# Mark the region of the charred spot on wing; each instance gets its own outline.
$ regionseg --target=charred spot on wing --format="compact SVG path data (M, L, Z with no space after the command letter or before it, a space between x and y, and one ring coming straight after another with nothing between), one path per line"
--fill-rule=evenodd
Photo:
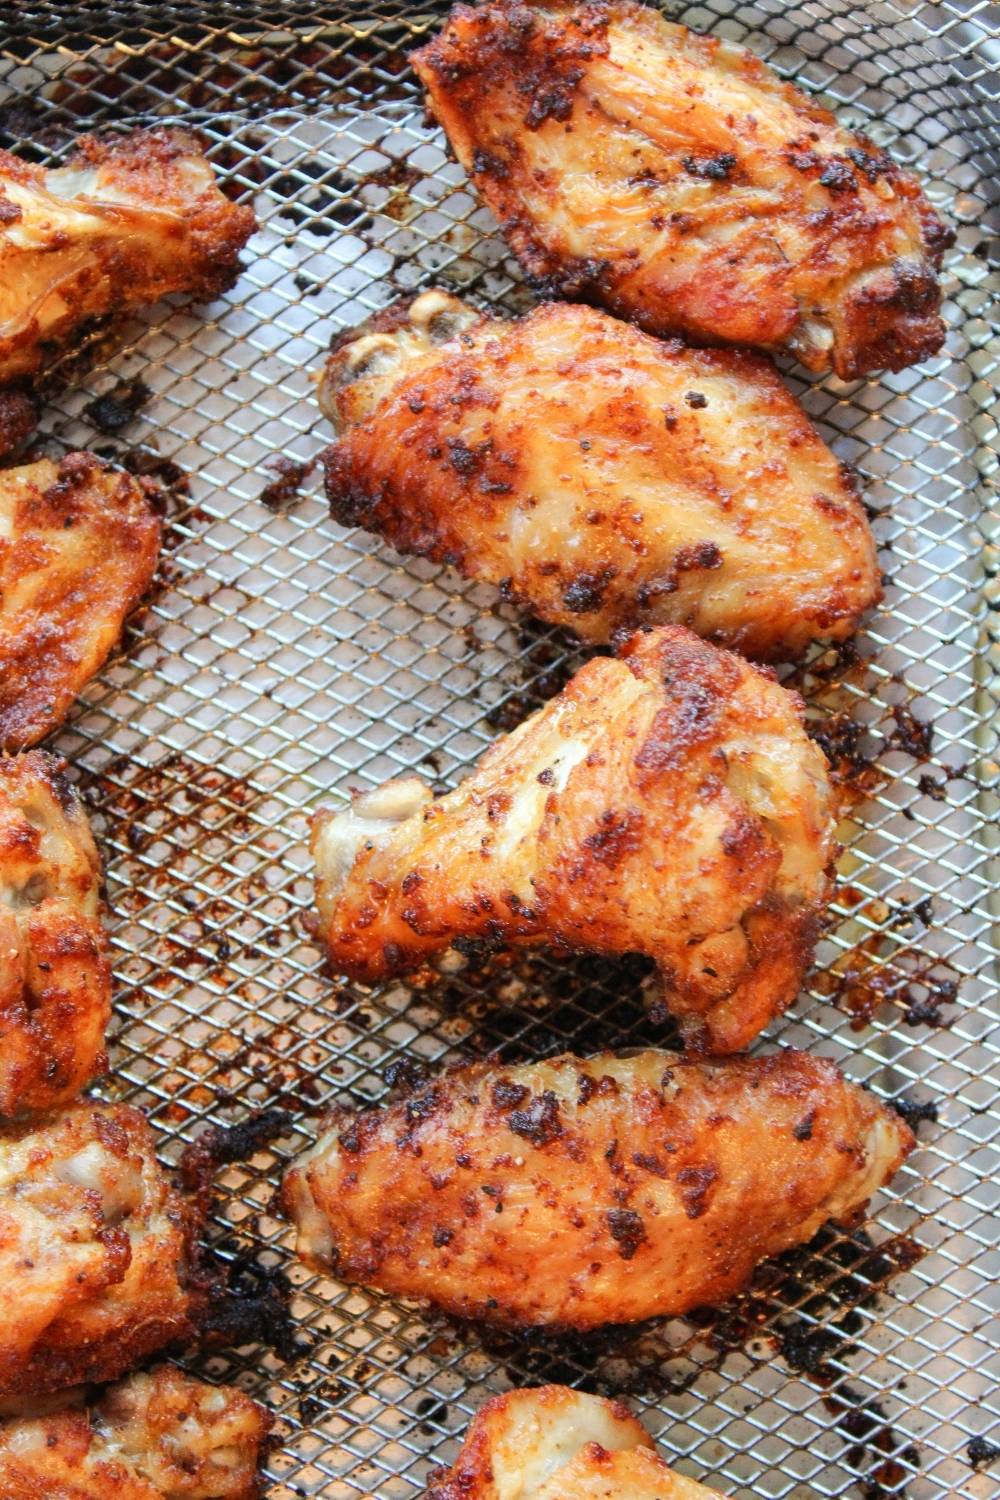
M610 1235L615 1240L620 1258L627 1261L632 1259L640 1246L647 1238L644 1224L640 1215L632 1209L615 1208L607 1211L606 1216Z
M563 1135L558 1099L552 1090L547 1090L533 1098L527 1107L513 1110L508 1116L507 1125L512 1132L526 1139L539 1150Z
M616 575L616 569L609 564L596 570L579 573L568 585L563 593L563 604L573 614L584 614L596 612L601 608L606 588Z
M596 862L610 869L615 868L627 854L632 853L641 846L642 815L633 809L620 813L613 809L606 809L601 815L597 829L583 839L583 847Z
M471 161L471 169L474 176L491 176L503 181L509 177L509 167L506 161L498 155L478 146L473 153Z
M849 147L845 154L864 175L870 184L874 184L880 177L892 175L894 171L894 164L889 156L867 140L863 146Z
M508 1111L517 1108L529 1097L530 1091L528 1087L506 1078L501 1078L494 1085L492 1091L492 1100L495 1107L501 1111Z
M856 177L848 162L842 157L834 156L826 159L824 163L823 170L818 180L819 185L834 193L856 191L858 186Z
M698 157L691 155L684 156L681 163L688 174L709 181L727 181L737 163L737 157L731 152L722 152L706 157Z
M708 1209L711 1190L720 1177L719 1169L713 1164L682 1168L677 1174L677 1182L680 1189L682 1202L686 1216L692 1220L701 1217Z
M35 402L25 391L0 389L0 456L20 446L31 433L37 424L38 415Z
M584 75L584 70L578 67L568 68L559 81L546 88L541 89L532 100L525 118L525 125L530 130L536 130L549 119L564 123L570 116L574 106L576 90Z

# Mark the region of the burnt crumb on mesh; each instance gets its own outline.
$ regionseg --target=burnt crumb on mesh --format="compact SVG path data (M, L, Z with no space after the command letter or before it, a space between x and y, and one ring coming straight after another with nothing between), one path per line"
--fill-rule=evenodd
M190 478L182 468L172 460L166 458L147 447L137 444L116 455L124 468L135 477L146 477L154 479L165 489L177 496L186 497L190 494Z
M289 1307L291 1289L287 1277L280 1269L263 1265L249 1253L240 1253L224 1266L223 1285L209 1303L200 1331L207 1347L239 1347L250 1344L259 1344L274 1351L284 1362L292 1362L308 1352L311 1340L294 1324Z
M908 707L896 706L890 711L894 726L888 737L887 748L901 749L918 760L926 760L931 756L933 739L933 726L926 721L918 719Z
M446 1421L448 1413L448 1406L446 1402L435 1397L430 1395L421 1397L416 1407L416 1412L422 1419L419 1424L420 1430L429 1435L435 1431L435 1424L442 1424Z
M292 1117L286 1110L271 1108L259 1112L231 1126L211 1126L203 1132L184 1150L179 1163L181 1179L186 1191L203 1201L211 1197L214 1172L221 1166L249 1160L254 1154L288 1131Z
M281 510L297 497L302 486L315 469L318 459L298 461L284 455L276 455L266 461L265 466L277 476L265 486L259 496L261 503L273 510Z
M971 1439L967 1445L966 1450L969 1462L973 1467L977 1467L990 1464L1000 1457L1000 1444L993 1443L980 1435Z
M84 407L84 413L98 430L110 436L116 435L129 425L152 396L152 390L140 379L136 378L128 381L121 381L109 391L93 400Z
M875 793L887 780L887 774L877 763L883 747L872 735L870 728L854 719L848 711L838 711L821 722L811 721L806 725L809 735L824 753L829 766L831 778L845 800L862 799Z
M824 1397L824 1405L836 1418L836 1428L849 1443L845 1456L846 1462L858 1475L857 1490L864 1500L904 1500L906 1482L914 1478L921 1465L919 1449L914 1443L901 1441L890 1421L883 1402L877 1398L865 1396L845 1383Z
M879 1299L895 1275L916 1263L923 1251L902 1234L877 1247L864 1229L847 1234L828 1224L808 1244L760 1264L750 1288L721 1307L695 1309L680 1326L678 1320L651 1320L641 1324L609 1325L588 1332L459 1324L464 1338L478 1345L500 1364L514 1386L556 1383L579 1385L608 1398L631 1396L657 1399L693 1388L707 1370L717 1370L736 1352L772 1363L787 1341L798 1373L806 1376L830 1395L830 1409L843 1416L859 1405L874 1416L872 1405L843 1384L848 1363L879 1307ZM884 1458L888 1424L881 1420L868 1441L852 1437L854 1467L868 1478ZM911 1467L919 1467L917 1455L910 1455ZM890 1452L901 1445L893 1438ZM828 1336L813 1337L822 1328Z
M915 1133L922 1122L937 1123L939 1116L939 1106L937 1102L929 1100L925 1101L916 1100L906 1095L900 1095L887 1102L904 1120Z
M593 956L556 955L542 948L485 951L479 948L464 968L443 974L429 969L426 981L409 976L408 987L451 1034L460 1034L466 1056L489 1059L492 1065L517 1064L528 1054L535 1061L571 1050L578 1055L633 1046L679 1046L674 1019L667 1017L668 1032L650 1017L645 987L653 970L652 960L637 956L599 959ZM617 997L610 1013L606 999L609 992Z
M280 172L272 176L269 183L269 193L279 202L275 216L316 236L329 237L339 229L351 229L357 234L373 227L372 216L358 198L359 183L339 167L331 169L322 160L303 157L298 160L294 170Z
M950 1026L953 1017L944 1013L942 1008L956 1003L961 979L949 962L936 954L925 952L911 942L898 947L891 930L918 917L926 923L933 910L926 902L918 902L915 908L901 908L894 921L865 937L813 978L813 984L818 993L850 1014L854 1031L864 1028L882 1006L890 1003L902 1008L904 1023L913 1026L924 1024L940 1027Z
M959 986L956 979L925 979L921 983L921 989L916 994L910 993L904 1012L904 1022L910 1026L928 1025L937 1028L943 1028L950 1025L951 1018L942 1015L941 1006L954 1004L957 999Z
M308 1428L314 1424L317 1417L326 1410L325 1403L315 1395L307 1394L299 1398L297 1415L300 1426Z
M584 659L580 643L567 632L546 627L527 620L518 624L518 657L511 667L523 687L512 691L486 712L485 719L490 726L505 733L514 729L533 711L561 691Z

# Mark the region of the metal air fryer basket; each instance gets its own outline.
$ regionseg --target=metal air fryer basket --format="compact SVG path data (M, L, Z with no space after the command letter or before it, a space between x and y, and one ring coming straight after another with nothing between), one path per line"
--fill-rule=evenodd
M718 1313L572 1341L482 1333L302 1272L269 1205L282 1162L304 1145L324 1104L379 1097L394 1060L438 1061L500 1048L510 1057L664 1040L635 966L546 960L464 967L423 989L337 987L302 921L312 904L306 817L323 800L412 768L451 786L495 736L556 688L583 655L556 632L496 609L492 592L331 523L315 477L276 505L268 459L310 459L328 438L310 382L331 336L411 289L438 283L513 310L529 301L512 261L424 110L405 55L438 27L445 7L398 0L13 1L0 12L0 143L40 161L58 155L77 131L170 120L199 128L231 193L253 203L261 221L234 292L204 310L157 309L132 321L46 408L48 447L147 448L175 465L168 563L160 590L54 743L79 772L107 863L117 978L117 1021L107 1093L149 1108L171 1159L205 1128L274 1104L294 1111L295 1126L276 1146L225 1172L211 1233L247 1280L285 1268L303 1348L293 1360L261 1346L201 1362L212 1378L231 1378L279 1411L281 1444L270 1460L272 1498L411 1500L432 1466L448 1460L479 1402L505 1385L555 1379L627 1395L680 1469L739 1496L990 1497L1000 1492L980 1439L997 1442L997 1096L998 600L996 252L1000 22L986 0L711 0L670 9L675 18L746 44L913 166L959 234L945 273L948 353L904 374L848 384L785 372L839 455L862 470L890 585L853 658L821 658L800 682L855 793L841 869L844 885L813 985L768 1039L831 1055L880 1095L929 1105L920 1144L862 1232L833 1234L761 1271L751 1294ZM132 423L114 438L96 431L88 405L132 378L152 391Z

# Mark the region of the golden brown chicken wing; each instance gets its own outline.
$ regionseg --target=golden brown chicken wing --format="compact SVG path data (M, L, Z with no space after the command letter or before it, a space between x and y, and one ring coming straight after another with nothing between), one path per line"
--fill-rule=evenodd
M422 781L409 776L356 799L346 812L318 814L312 839L322 933L335 969L372 982L409 969L459 938L482 938L504 945L549 942L604 954L645 953L657 961L687 1044L719 1052L739 1050L794 998L811 956L833 856L834 809L823 756L803 732L800 702L762 672L677 626L635 635L619 660L595 659L585 665L560 694L489 750L461 787L436 801Z
M44 1415L0 1421L0 1493L4 1500L255 1500L260 1493L257 1467L272 1420L262 1407L234 1387L209 1385L164 1364L147 1373L135 1375L89 1400L80 1392Z
M912 363L935 353L944 339L936 271L950 236L913 179L867 138L841 128L829 112L777 77L748 51L722 39L697 35L632 0L584 0L532 5L516 0L493 0L476 8L458 4L441 34L410 59L428 91L430 106L532 281L551 294L598 301L656 333L681 332L703 342L731 342L787 350L816 371L832 367L843 379Z
M298 1252L308 1263L389 1292L424 1299L453 1314L515 1324L585 1328L682 1313L697 1305L718 1303L744 1284L759 1260L808 1240L827 1219L849 1215L892 1175L914 1142L906 1123L840 1075L832 1063L798 1052L704 1064L656 1050L625 1057L562 1058L517 1066L480 1063L447 1072L406 1099L381 1108L334 1112L316 1146L284 1179L284 1202L298 1229Z
M68 345L84 323L151 303L169 293L185 293L197 301L212 298L232 285L239 271L238 253L256 226L252 210L232 204L216 187L213 170L194 135L178 129L147 129L112 138L82 137L65 165L50 171L0 150L0 385L35 373L52 352Z
M52 1108L73 1098L106 1063L102 1047L110 1012L111 980L106 941L99 918L100 862L80 800L65 774L65 763L43 752L0 759L0 1117Z
M127 615L138 605L154 576L160 549L161 523L153 502L154 485L114 470L91 453L70 453L57 464L47 460L0 472L0 751L29 747L61 724L78 693L100 668L118 640Z
M790 659L818 638L842 640L880 595L880 576L871 532L851 481L763 357L734 351L697 351L658 341L589 307L549 304L511 323L481 315L443 292L432 292L388 311L330 357L319 397L340 438L325 456L327 491L335 519L378 531L399 548L451 563L588 641L607 642L617 630L646 623L678 623L760 659Z
M156 1159L152 1134L142 1114L133 1108L84 1102L29 1125L0 1131L0 1395L27 1395L85 1382L112 1380L159 1348L191 1336L203 1299L194 1260L195 1211L174 1189Z
M717 1493L675 1472L656 1454L650 1435L624 1404L555 1385L511 1391L488 1400L475 1416L455 1465L433 1476L426 1500L711 1500Z

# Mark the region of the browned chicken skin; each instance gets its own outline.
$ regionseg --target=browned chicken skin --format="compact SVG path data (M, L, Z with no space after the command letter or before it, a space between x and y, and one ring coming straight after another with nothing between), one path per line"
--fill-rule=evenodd
M204 301L229 288L239 272L238 254L256 226L252 210L232 204L216 186L213 171L196 137L185 131L159 128L137 130L119 137L83 136L64 165L50 171L0 150L0 385L35 374L52 352L68 345L84 323L157 301L167 293L184 293Z
M152 581L160 554L161 527L150 482L114 470L89 452L68 453L58 464L45 460L0 472L0 751L28 748L61 724L79 692L101 667L120 636L126 617L139 603Z
M65 763L39 750L0 760L0 1117L53 1108L72 1099L106 1063L102 1045L110 1011L111 980L106 941L99 917L100 863L80 800L65 774Z
M319 814L312 830L321 928L334 969L371 982L400 973L465 937L517 945L550 941L587 952L648 954L660 965L668 1005L679 1018L687 1045L717 1052L738 1051L794 999L811 956L835 850L833 804L824 758L802 730L800 702L763 672L676 626L634 636L620 660L601 658L587 663L556 698L490 749L459 789L437 800L417 777L404 778L357 799L347 812Z
M195 1275L196 1211L174 1189L156 1159L152 1134L142 1114L133 1108L84 1102L25 1126L0 1130L0 1396L25 1396L86 1382L114 1379L169 1343L191 1338L204 1293Z
M701 342L730 342L790 351L809 367L851 378L882 368L900 368L937 352L944 338L936 271L950 235L912 177L865 137L841 128L831 114L773 73L749 52L723 39L697 35L632 0L598 0L530 5L517 0L493 0L480 6L457 5L441 34L411 58L438 120L531 279L548 293L600 302L656 333L681 332Z
M82 1393L74 1393L48 1414L0 1421L0 1494L4 1500L255 1500L260 1493L258 1463L272 1420L262 1407L234 1387L209 1385L165 1364L147 1373L134 1375L87 1401Z
M848 1216L892 1175L914 1142L904 1121L841 1076L831 1062L789 1050L766 1058L697 1062L652 1050L628 1057L560 1058L517 1066L481 1063L446 1072L408 1098L381 1108L334 1112L316 1147L287 1174L284 1204L298 1226L298 1252L310 1265L330 1267L339 1277L430 1302L452 1314L507 1323L585 1328L682 1313L697 1305L718 1303L744 1284L759 1260L808 1240L827 1219Z
M700 351L661 342L592 308L548 304L513 322L487 317L438 291L388 310L330 357L319 397L340 438L325 456L328 495L335 519L379 532L400 549L448 562L588 641L605 642L625 626L674 622L759 659L791 659L816 639L842 640L881 593L872 535L851 480L762 356L732 351Z
M426 1500L712 1500L717 1493L671 1470L655 1450L649 1434L623 1403L579 1392L561 1385L509 1391L488 1400L476 1414L454 1466L433 1476Z

